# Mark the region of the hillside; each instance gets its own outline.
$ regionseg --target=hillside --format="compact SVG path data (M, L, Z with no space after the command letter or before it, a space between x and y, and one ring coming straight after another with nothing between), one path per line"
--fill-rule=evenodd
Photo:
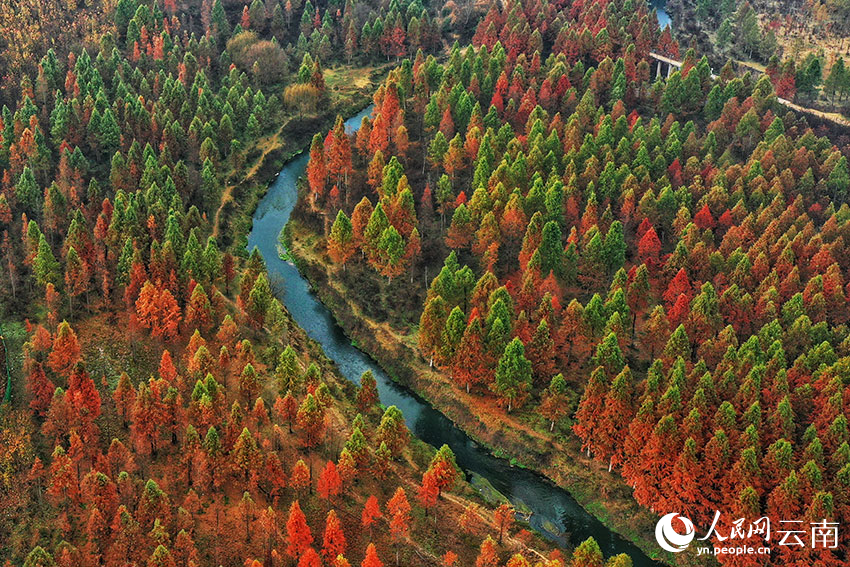
M725 540L734 518L846 519L848 477L846 254L850 150L845 137L818 137L803 118L779 106L770 78L737 77L728 66L714 79L707 61L687 51L683 68L664 82L652 81L647 52L678 49L642 9L628 10L629 1L583 5L542 16L535 2L514 2L491 10L478 26L471 48L454 49L444 66L425 56L391 74L374 98L375 110L353 137L337 128L314 138L299 222L291 228L292 248L350 332L399 378L484 441L561 482L632 538L653 547L652 524L623 513L633 501L656 516L678 511L706 532L718 510ZM773 549L770 564L843 564L843 551ZM762 564L759 558L718 557L721 563ZM579 449L599 464L593 466L574 455ZM754 546L763 538L752 534L742 539ZM586 497L587 485L607 488ZM531 35L516 32L534 21Z
M431 12L420 7L395 5L387 11L365 4L344 11L303 3L144 2L121 0L116 3L64 4L31 28L43 6L30 5L16 32L28 43L3 53L3 73L17 86L4 89L0 129L0 330L3 336L3 394L8 356L12 388L0 408L0 563L11 566L270 566L497 565L563 566L562 553L527 530L509 506L489 507L467 482L448 446L435 449L411 437L399 409L381 406L367 374L355 388L294 322L273 293L262 257L243 248L252 208L280 162L300 150L314 129L329 127L335 114L360 106L389 59L412 49L440 50ZM391 37L399 29L418 32L414 36L383 42L385 20ZM4 27L15 4L3 3L0 13ZM588 554L602 556L594 542L587 542Z

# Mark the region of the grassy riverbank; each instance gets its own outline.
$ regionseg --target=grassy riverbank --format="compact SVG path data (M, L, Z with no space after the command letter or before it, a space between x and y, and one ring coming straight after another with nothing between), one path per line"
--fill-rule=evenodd
M229 174L213 219L214 233L222 247L240 255L245 249L245 241L251 228L251 217L275 176L285 163L308 147L313 135L330 129L338 115L345 117L355 114L370 103L373 92L384 79L391 66L386 65L380 67L358 68L344 66L325 70L325 79L328 90L328 104L320 113L300 116L294 115L284 118L280 126L272 133L259 138L243 151L244 166Z
M251 229L253 214L278 173L286 163L308 148L313 135L331 128L337 116L352 117L372 102L372 94L393 66L363 69L343 67L325 70L325 81L331 92L331 105L322 113L312 116L288 117L275 133L258 138L245 152L250 159L238 173L231 174L214 221L216 235L220 242L238 254L245 251L247 236ZM471 502L481 510L482 529L495 529L491 514L482 512L488 507L496 506L507 498L494 490L482 491L481 479L462 483L443 496L442 517L434 519L434 532L419 534L417 557L430 565L436 560L436 551L446 545L444 535L436 530L437 523L459 523L463 506ZM357 387L343 377L334 361L327 356L319 343L308 336L287 312L287 340L300 352L308 352L312 360L320 361L323 375L332 374L335 391L345 392L345 399L352 399ZM516 535L505 537L504 549L540 555L537 550L553 550L552 543L533 532L527 522L518 519L515 527ZM415 437L410 438L412 465L416 471L433 456L435 448ZM468 563L474 561L478 546L477 535L457 531L450 539L462 543L470 552L470 556L461 559ZM414 480L407 488L413 494L418 488Z

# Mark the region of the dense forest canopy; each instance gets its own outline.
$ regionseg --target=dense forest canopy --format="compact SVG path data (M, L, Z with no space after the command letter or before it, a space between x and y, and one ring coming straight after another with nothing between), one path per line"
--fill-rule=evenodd
M736 517L841 522L850 518L850 376L849 143L834 118L812 124L780 98L815 104L846 100L850 74L836 57L826 73L819 53L782 60L765 26L763 3L696 4L701 18L719 26L715 43L725 55L724 34L737 36L734 50L767 62L763 75L731 62L719 68L665 27L643 0L510 0L500 3L406 0L72 0L63 2L0 2L0 319L9 369L0 416L0 557L7 565L324 567L408 565L627 567L627 556L605 558L593 538L564 553L528 531L509 503L490 507L468 486L449 446L434 450L411 437L399 408L380 406L375 377L366 372L354 388L293 321L277 296L260 253L243 247L251 212L277 164L313 133L293 243L301 265L320 266L329 288L342 291L366 329L381 329L405 369L450 390L469 416L485 415L503 436L530 434L570 461L622 480L623 498L656 515L676 510L704 528L721 509L725 534ZM845 565L843 549L774 549L771 565ZM374 76L373 109L353 134L337 114L362 108ZM841 34L843 2L827 2L824 29ZM662 75L651 52L682 62ZM756 565L756 557L718 557L721 564Z
M562 9L530 0L491 7L478 26L471 47L453 49L444 65L422 56L392 74L375 95L375 110L353 138L336 129L314 139L308 171L312 208L334 221L327 232L327 259L340 268L335 275L365 313L400 330L414 329L425 366L436 365L485 409L493 399L504 408L503 420L519 428L534 422L557 437L579 436L583 450L624 477L639 504L656 511L678 511L708 528L716 510L728 511L727 518L831 518L841 522L848 517L848 333L846 240L849 178L847 136L824 137L778 103L773 76L736 75L730 63L714 76L706 59L686 51L683 66L663 82L653 80L649 51L679 56L679 47L644 8L629 1L573 3ZM843 552L812 550L799 553L779 548L774 564L840 564ZM387 300L357 292L360 278L371 279ZM403 312L391 302L396 295L420 297ZM419 283L429 267L432 280L426 290Z
M465 483L448 446L435 450L411 439L399 409L379 406L374 377L366 373L357 389L347 382L291 319L274 295L261 256L242 249L241 225L227 226L228 251L220 246L213 223L234 187L232 181L261 167L265 142L278 141L291 121L331 121L327 113L358 93L326 82L327 66L362 70L417 52L443 49L435 10L413 3L316 5L295 0L242 3L120 0L116 2L2 3L4 103L0 117L0 321L10 364L10 403L0 407L0 557L5 565L298 566L379 566L414 561L430 565L509 559L516 565L563 566L562 555L514 523L514 509L506 503L494 513ZM452 537L433 540L436 525L448 518L462 526Z

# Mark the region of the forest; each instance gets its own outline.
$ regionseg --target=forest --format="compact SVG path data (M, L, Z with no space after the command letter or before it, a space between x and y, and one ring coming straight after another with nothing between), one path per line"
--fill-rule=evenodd
M848 519L848 336L846 236L850 146L847 133L812 125L776 102L783 78L739 72L731 62L713 73L707 58L680 47L643 6L628 0L555 6L528 0L488 8L468 47L453 47L445 63L423 54L392 73L374 96L375 108L353 138L336 128L312 141L304 208L292 245L311 266L324 265L329 280L368 324L355 327L374 338L376 352L390 340L403 347L390 352L422 378L410 379L430 393L428 381L454 390L475 423L498 424L501 436L548 436L567 450L582 451L630 487L630 498L656 514L676 510L707 529L717 510L728 511L727 534L734 518ZM840 565L848 559L840 550L774 548L770 565ZM654 80L649 51L684 60L665 81ZM764 558L718 558L723 564L761 565ZM304 244L310 231L324 237L323 244Z
M552 480L653 559L676 565L850 566L845 528L834 546L773 547L769 556L662 554L652 535L655 521L672 511L688 517L717 544L741 529L735 519L844 524L850 517L850 254L850 135L833 114L821 119L788 106L840 111L850 91L844 52L846 1L807 4L819 27L778 34L826 35L840 42L832 54L780 45L768 2L689 3L708 35L659 27L656 11L642 0L508 0L501 2L394 0L67 0L62 2L0 1L0 376L0 562L15 567L279 567L631 567L628 554L605 554L595 538L563 544L536 532L508 498L487 499L447 445L432 447L413 436L399 406L382 404L376 377L367 370L354 385L292 316L261 252L246 247L253 212L285 161L305 150L306 172L282 244L354 343L481 445ZM355 133L343 119L372 104ZM658 77L657 55L682 62ZM763 534L741 532L739 543L758 546Z
M690 0L671 0L669 7L682 32L678 36L683 42L698 46L719 66L729 58L737 65L770 76L780 97L790 99L847 117L850 113L848 98L850 94L850 73L847 68L850 45L850 3L845 0L772 2L760 0L749 2Z
M508 503L491 507L467 482L449 447L432 448L412 437L398 407L380 405L374 378L366 372L357 387L345 380L317 345L295 324L275 295L260 253L244 249L245 220L224 210L237 191L258 191L270 144L294 154L304 127L333 123L334 114L361 103L363 87L343 85L349 72L370 75L411 51L443 49L435 12L416 3L321 5L292 0L243 3L120 0L116 2L0 3L3 81L0 127L0 323L3 374L0 413L0 560L5 567L119 566L182 567L209 565L260 567L278 566L495 565L554 567L565 565L565 554L526 529ZM577 553L602 562L600 547L591 539ZM442 525L460 526L446 538ZM439 18L463 13L449 7Z

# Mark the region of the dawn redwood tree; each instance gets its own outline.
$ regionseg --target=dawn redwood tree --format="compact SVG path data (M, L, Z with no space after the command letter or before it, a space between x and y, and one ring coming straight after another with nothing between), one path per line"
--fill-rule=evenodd
M212 322L211 304L207 295L203 287L197 283L192 291L190 298L185 310L185 321L190 327L194 326L196 328L207 329Z
M610 472L614 465L619 464L623 457L621 439L622 433L632 418L635 411L633 399L633 381L631 371L626 365L621 372L613 379L604 403L604 407L598 427L599 431L600 445L609 456L608 470Z
M632 314L631 335L634 340L636 325L638 318L643 316L647 308L650 304L650 294L652 290L652 286L649 277L649 272L645 264L641 264L628 273L629 283L627 291L627 303Z
M650 266L654 266L658 264L661 250L661 243L656 232L654 227L650 227L639 241L638 246L638 253L642 262Z
M387 477L387 472L390 467L390 463L393 457L386 443L381 442L381 445L375 450L374 457L372 461L372 472L378 479L383 480Z
M58 284L61 276L59 263L56 259L50 246L47 242L43 234L41 234L38 244L38 251L34 258L32 265L35 279L40 286L45 286L49 283Z
M297 499L290 506L286 527L288 542L286 552L291 558L296 559L310 547L314 540L304 514Z
M521 554L517 553L510 558L506 564L506 567L531 567L531 565L527 559Z
M317 484L317 489L320 497L327 500L331 500L339 494L342 488L342 482L334 462L329 460L320 474Z
M276 399L274 406L274 411L281 420L287 422L289 433L292 434L292 423L296 419L298 411L298 405L291 391L292 390L287 390L286 394L282 399L279 395Z
M469 323L467 324L453 359L452 368L452 374L457 382L465 385L466 391L470 392L471 387L483 384L488 380L490 373L483 337L483 330L477 308L473 308Z
M433 506L444 490L450 490L460 477L460 471L457 466L454 453L447 445L443 445L437 452L432 459L428 469L423 476L422 486L420 492L420 500L427 501Z
M693 221L701 230L712 229L716 226L716 222L709 208L707 202L694 216Z
M239 392L244 400L248 403L253 399L257 399L261 385L256 371L253 365L249 361L244 367L239 377Z
M243 429L233 446L232 455L233 464L235 469L242 473L244 482L247 484L252 475L260 471L263 462L262 453L255 438L247 428Z
M424 510L427 518L428 511L434 507L438 500L439 490L434 472L430 469L423 473L422 481L417 493L417 496ZM436 524L436 513L435 515L435 526Z
M371 540L372 528L376 521L382 517L378 500L374 495L370 495L367 499L361 515L361 525L369 530Z
M385 443L394 457L398 456L403 448L407 444L410 434L401 412L396 406L389 406L384 413L377 429L377 439Z
M29 407L40 415L45 416L55 390L55 386L47 377L41 363L35 362L27 375L27 388L31 397Z
M560 359L566 362L576 359L580 360L586 358L591 351L591 345L590 340L593 329L590 323L590 317L585 314L585 308L574 298L567 306L563 313L560 328L555 337Z
M381 242L385 235L392 234L387 232L391 226L384 207L383 203L379 201L372 212L363 232L363 237L364 241L362 247L370 264L375 270L380 271L382 264L381 252L386 250L381 246Z
M101 399L98 391L93 381L86 370L85 366L82 362L78 362L75 366L68 380L68 387L66 394L72 408L76 412L81 423L91 426L93 421L101 414ZM87 433L82 430L81 434Z
M609 375L615 375L623 369L625 362L619 343L617 336L614 332L610 332L597 346L596 353L594 358L594 362L602 366Z
M80 355L81 351L77 336L67 321L63 321L58 328L53 342L52 349L48 357L48 363L51 370L61 376L67 377L76 364L80 359Z
M655 355L660 352L666 343L670 335L670 324L662 306L658 304L651 313L643 328L644 338L644 343L650 348L650 358L654 358Z
M465 508L459 520L459 526L464 533L471 536L477 529L480 523L480 517L476 511L474 504L468 504Z
M334 510L330 510L327 514L325 528L323 535L322 555L326 558L327 561L331 561L340 555L344 555L346 548L346 540L342 528L342 524Z
M158 371L160 377L169 385L177 385L178 373L176 368L174 365L173 359L169 350L164 349L161 356Z
M379 395L376 380L371 370L367 370L362 375L360 379L360 383L356 397L357 406L359 411L364 414L369 414L370 412L379 401Z
M441 364L449 365L454 358L463 336L466 325L466 318L460 308L456 306L452 310L449 315L442 333L440 355L440 360Z
M367 547L364 559L361 563L361 567L383 567L384 565L380 559L377 552L375 545L373 543L369 543L368 547Z
M410 528L410 512L411 508L407 498L405 490L401 487L398 487L393 496L387 503L387 512L389 516L390 530L391 536L396 548L396 564L399 565L399 555L400 543L409 536Z
M598 425L604 409L604 401L608 390L606 374L603 367L599 366L592 373L583 393L576 412L573 430L579 438L583 441L582 448L586 449L588 456L597 448L595 443Z
M434 359L442 345L442 334L446 324L449 314L448 304L439 294L429 300L426 304L420 319L419 330L419 347L425 357L429 359L429 366L433 366Z
M312 394L308 393L306 397L300 406L297 413L297 422L304 432L304 444L308 447L314 447L320 443L324 434L325 426L325 412L323 408Z
M317 552L312 547L308 547L300 557L298 563L298 567L322 567L322 563L321 558Z
M135 303L137 319L142 326L151 330L152 336L161 338L165 341L170 341L177 336L179 323L182 317L180 308L169 290L155 286L148 279L143 286Z
M263 272L258 275L253 284L248 295L248 300L245 305L245 310L253 326L258 329L264 326L269 308L274 299L271 290L267 275Z
M80 296L88 291L89 281L90 276L88 268L85 263L78 254L75 248L71 245L66 255L65 286L69 299L69 305L71 313L73 314L73 298Z
M332 226L328 241L328 252L332 260L336 263L342 265L344 270L348 260L349 260L356 250L355 246L352 226L349 219L342 210L340 210Z
M475 230L475 226L466 204L462 204L455 209L452 217L451 224L446 236L445 243L449 248L458 249L468 248L471 244Z
M296 387L301 377L301 371L297 355L291 345L287 345L281 353L278 360L278 364L275 370L275 374L278 384L278 388L280 392L289 391Z
M328 175L334 179L335 185L348 184L348 177L352 170L352 155L350 138L346 132L342 117L338 115L333 130L333 135L330 148L324 148L327 157L326 164Z
M531 364L525 357L525 348L520 339L516 337L505 347L504 353L499 361L492 390L507 404L507 412L510 413L515 405L521 405L530 389L532 380L532 371Z
M359 469L367 469L370 459L370 449L368 443L359 426L355 425L353 430L348 440L345 445L345 448L353 459Z
M700 293L692 300L688 324L688 335L697 344L715 336L722 327L723 323L719 308L718 296L714 287L710 282L705 282L700 289Z
M140 454L156 456L160 445L161 437L161 426L165 421L164 406L161 399L161 386L152 379L147 382L140 382L138 387L132 412L131 437L135 448Z
M488 535L486 539L481 544L479 553L476 559L475 567L499 567L499 559L495 541Z
M547 379L555 374L555 346L550 334L549 326L547 320L543 317L535 330L531 340L527 346L527 357L531 363L536 383L545 384Z
M565 417L569 411L569 402L567 396L568 392L566 382L562 374L559 373L551 379L548 387L544 389L541 399L539 410L544 417L550 421L550 432L554 431L555 424Z
M156 524L157 520L163 523L169 522L171 518L171 505L169 497L153 479L146 482L141 492L136 513L136 517L143 530L149 531Z
M290 486L297 492L302 493L304 489L309 488L312 490L311 481L311 471L303 459L299 459L293 467L290 479Z
M591 537L581 543L573 552L570 564L570 567L603 567L603 555L595 539Z
M355 207L352 213L351 219L353 243L356 247L360 249L364 257L366 253L365 244L365 232L374 211L374 208L370 200L364 196Z
M325 151L323 141L321 134L317 133L313 137L310 149L310 156L307 168L307 176L309 185L311 192L311 202L315 205L318 200L323 196L328 173L326 166L324 157Z
M695 507L703 497L699 475L701 466L697 454L696 441L690 436L684 444L682 451L675 463L671 479L679 488L674 496L668 497L668 501L676 505L676 509L682 509L684 514L694 515Z
M391 283L393 278L403 274L406 268L404 260L405 250L405 246L404 239L394 226L389 225L382 233L380 238L377 243L376 257L374 263L381 274L388 278L388 283Z
M515 509L509 504L505 503L500 505L494 513L494 517L498 530L498 543L501 544L505 532L509 532L515 521Z

